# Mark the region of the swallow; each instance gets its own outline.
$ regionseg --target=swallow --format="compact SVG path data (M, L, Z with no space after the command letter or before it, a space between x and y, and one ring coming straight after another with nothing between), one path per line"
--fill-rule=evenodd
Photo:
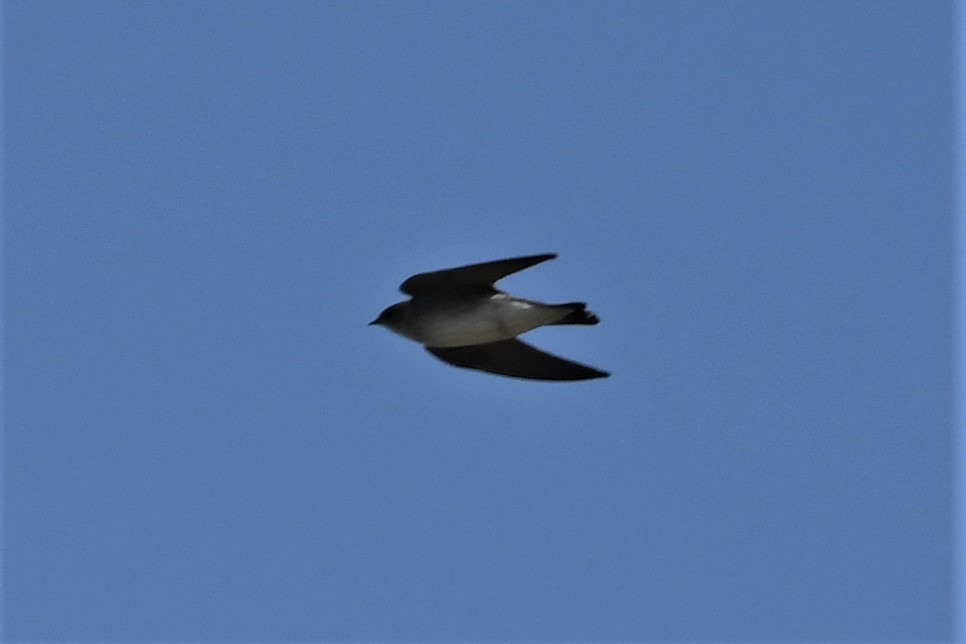
M549 304L513 296L496 288L495 283L508 275L557 257L552 253L497 260L413 275L401 284L400 291L412 297L386 308L369 324L383 326L397 334L422 344L427 351L444 362L459 367L523 379L553 381L572 381L608 377L609 373L540 350L518 339L520 335L539 327L549 325L596 325L601 320L582 302Z

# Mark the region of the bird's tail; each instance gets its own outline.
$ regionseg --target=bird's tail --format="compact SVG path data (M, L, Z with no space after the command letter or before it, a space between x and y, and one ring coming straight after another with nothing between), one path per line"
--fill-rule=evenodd
M558 321L551 323L557 325L596 325L601 321L592 311L588 310L586 302L573 302L557 305L558 308L569 310L569 313Z

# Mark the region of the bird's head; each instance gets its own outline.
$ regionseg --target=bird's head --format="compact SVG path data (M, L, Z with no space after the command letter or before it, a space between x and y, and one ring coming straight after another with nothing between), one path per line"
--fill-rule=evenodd
M405 319L405 308L406 302L402 302L393 305L382 311L377 318L369 323L369 325L377 325L384 326L390 329L396 329L400 323Z

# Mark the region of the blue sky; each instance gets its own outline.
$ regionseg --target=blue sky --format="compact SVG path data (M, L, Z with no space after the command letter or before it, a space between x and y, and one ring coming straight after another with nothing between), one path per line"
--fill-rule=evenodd
M946 2L747 2L618 3L10 2L4 4L4 634L19 640L520 639L943 639L952 635L952 7ZM540 329L526 337L541 347L613 372L610 379L568 384L523 382L447 367L414 344L365 323L401 296L395 288L413 272L544 251L561 257L502 282L510 292L549 301L587 300L604 321L597 327Z

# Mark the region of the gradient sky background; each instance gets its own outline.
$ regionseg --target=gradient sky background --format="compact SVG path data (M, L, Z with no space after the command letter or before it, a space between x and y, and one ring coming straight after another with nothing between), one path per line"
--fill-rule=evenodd
M951 515L952 9L947 2L746 2L587 3L7 2L4 7L5 250L4 620L10 639L752 639L939 639L952 635ZM447 367L412 343L365 324L400 295L395 289L410 273L548 250L561 257L503 282L510 292L550 301L587 300L604 321L597 327L543 329L527 336L538 346L614 372L607 380L566 384L517 381Z

